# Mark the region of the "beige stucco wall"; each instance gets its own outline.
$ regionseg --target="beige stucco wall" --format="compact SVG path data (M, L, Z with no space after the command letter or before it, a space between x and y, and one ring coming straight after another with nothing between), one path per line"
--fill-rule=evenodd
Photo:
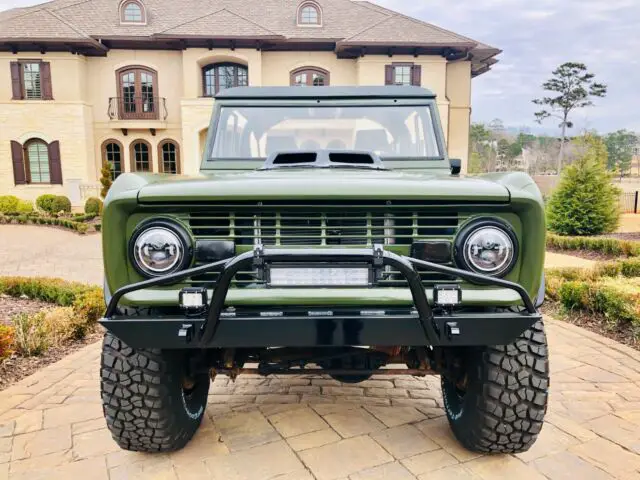
M466 172L469 153L469 139L471 107L471 79L470 62L466 61L461 61L457 62L449 62L446 67L446 97L449 102L449 116L445 133L448 139L448 152L451 158L458 158L462 159L463 171Z
M123 146L123 170L130 171L130 144L142 138L151 144L153 171L158 171L157 145L166 138L179 143L182 173L197 174L201 159L204 133L209 123L214 101L203 97L201 67L210 63L230 61L247 65L249 70L249 85L289 85L291 71L301 67L318 67L329 71L331 85L384 85L384 66L393 62L412 62L422 65L422 85L437 93L439 110L450 156L462 159L467 166L471 79L469 62L448 63L441 56L366 56L355 59L340 59L332 52L263 52L253 49L189 49L181 51L112 50L104 57L85 57L69 53L21 54L0 53L0 69L7 81L0 82L0 194L12 194L31 199L43 193L69 194L79 183L97 188L101 162L101 146L106 139L117 139ZM133 65L145 66L158 72L158 96L166 98L167 119L120 121L108 119L108 98L118 96L116 72L119 68ZM25 140L37 135L48 141L60 140L64 186L14 186L10 150L10 140ZM41 59L50 62L54 101L12 101L9 77L9 62L18 59Z

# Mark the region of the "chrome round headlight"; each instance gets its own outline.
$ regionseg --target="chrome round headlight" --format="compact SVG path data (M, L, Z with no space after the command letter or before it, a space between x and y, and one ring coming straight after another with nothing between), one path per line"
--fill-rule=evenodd
M461 267L478 273L493 276L504 276L512 269L517 259L517 240L515 235L507 224L494 220L482 220L471 223L462 229L456 242L456 260Z
M140 226L133 235L130 242L130 254L133 265L138 272L144 276L150 277L166 275L187 267L191 259L189 238L182 228L172 222L159 220L146 223Z

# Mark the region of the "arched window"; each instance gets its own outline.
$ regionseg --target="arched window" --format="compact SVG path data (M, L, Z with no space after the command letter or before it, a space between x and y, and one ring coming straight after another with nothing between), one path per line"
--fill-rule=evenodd
M157 82L157 75L155 71L146 67L136 66L129 66L121 69L117 71L117 75L119 94L119 119L158 119L159 105Z
M218 63L206 65L203 69L203 96L213 96L222 90L228 88L248 85L248 68L244 65L226 62L228 63Z
M163 140L158 146L159 172L171 174L181 174L180 168L179 146L172 140Z
M320 8L316 3L312 2L304 2L299 6L298 11L298 16L297 21L298 25L305 26L318 26L322 24L321 12Z
M152 170L151 148L149 143L144 140L136 140L130 145L130 150L131 172L151 172Z
M293 86L328 86L330 76L328 71L319 68L311 67L302 67L291 72L290 83Z
M40 139L31 139L24 144L24 154L26 177L27 183L39 183L46 184L51 183L49 152L49 148L47 143Z
M111 171L111 177L114 181L122 172L122 147L121 143L113 139L109 139L102 143L102 155L103 161L105 161L109 164Z
M120 17L122 23L146 23L146 18L145 11L144 7L140 1L136 0L130 0L122 3L120 9L121 7L121 12Z

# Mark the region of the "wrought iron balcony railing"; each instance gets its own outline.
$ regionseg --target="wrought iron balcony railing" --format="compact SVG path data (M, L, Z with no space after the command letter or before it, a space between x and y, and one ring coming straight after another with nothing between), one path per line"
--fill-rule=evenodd
M111 120L166 120L168 113L166 107L166 101L165 97L158 97L146 96L134 97L129 96L125 97L109 97L108 115Z

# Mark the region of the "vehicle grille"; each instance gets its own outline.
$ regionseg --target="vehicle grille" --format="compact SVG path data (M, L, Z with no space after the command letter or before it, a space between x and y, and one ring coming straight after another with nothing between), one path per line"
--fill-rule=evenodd
M297 205L238 205L221 208L201 208L190 213L187 219L195 239L224 240L233 240L237 246L251 246L259 244L270 246L371 246L378 243L387 246L404 246L408 255L410 245L417 239L453 239L457 232L459 224L467 217L450 206L433 206L391 205L382 202L366 204L344 205L311 204ZM399 287L407 284L397 272L387 269L377 285ZM263 282L252 272L240 272L234 281L237 286L260 286ZM456 279L432 272L420 272L425 283L450 282ZM211 274L191 279L193 283L215 280L216 274Z

